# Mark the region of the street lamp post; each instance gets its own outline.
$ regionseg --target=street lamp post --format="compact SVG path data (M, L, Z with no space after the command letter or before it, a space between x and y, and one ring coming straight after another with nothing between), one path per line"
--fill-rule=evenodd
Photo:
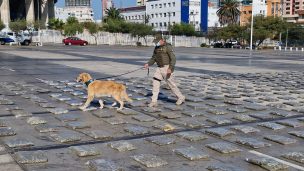
M250 40L250 51L254 50L253 49L252 45L253 47L253 15L254 17L253 12L253 2L252 4L252 10L251 14L252 12L251 19L251 27Z

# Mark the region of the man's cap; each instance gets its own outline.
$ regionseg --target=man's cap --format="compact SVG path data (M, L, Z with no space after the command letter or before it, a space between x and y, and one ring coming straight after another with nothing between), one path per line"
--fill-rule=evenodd
M153 43L157 43L162 39L163 39L161 34L156 34L154 37Z

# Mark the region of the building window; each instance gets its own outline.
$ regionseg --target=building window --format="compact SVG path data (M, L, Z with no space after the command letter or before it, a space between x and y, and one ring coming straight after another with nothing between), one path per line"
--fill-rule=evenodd
M162 17L162 13L158 14L161 16L159 17Z
M172 6L175 7L175 2L172 2Z
M166 17L166 13L164 13L164 17Z
M154 18L154 14L151 14L151 18Z
M173 25L175 25L175 22L172 22Z
M151 26L154 27L154 23L151 23Z
M252 11L249 11L249 14L252 14Z
M159 8L162 8L162 4L159 4Z
M166 8L166 3L164 3L164 8Z
M158 6L158 4L155 4L155 8L159 7Z
M173 16L175 16L175 12L173 12Z
M171 7L171 3L168 3L168 7Z
M158 23L155 23L155 26L158 27Z
M158 18L158 14L156 12L155 17Z
M151 5L151 8L154 9L154 5Z
M162 27L162 23L161 22L159 23L160 27Z
M129 16L129 20L131 20L131 16Z
M167 23L165 21L164 23L164 27L167 27Z
M245 11L242 13L246 14L246 11Z

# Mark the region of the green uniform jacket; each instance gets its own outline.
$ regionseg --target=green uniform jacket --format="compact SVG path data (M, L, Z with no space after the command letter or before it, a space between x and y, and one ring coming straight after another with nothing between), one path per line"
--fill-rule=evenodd
M176 62L176 58L173 52L173 49L171 45L167 43L166 42L163 46L155 47L152 58L148 61L148 65L150 66L154 64L156 62L158 66L159 67L163 67L165 65L169 65L169 67L172 71L173 73L175 66Z

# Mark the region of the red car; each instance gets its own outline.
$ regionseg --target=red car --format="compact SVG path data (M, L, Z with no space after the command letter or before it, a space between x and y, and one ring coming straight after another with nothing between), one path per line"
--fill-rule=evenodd
M84 46L88 45L88 42L77 37L69 37L65 39L63 39L63 44L68 45L79 45Z

